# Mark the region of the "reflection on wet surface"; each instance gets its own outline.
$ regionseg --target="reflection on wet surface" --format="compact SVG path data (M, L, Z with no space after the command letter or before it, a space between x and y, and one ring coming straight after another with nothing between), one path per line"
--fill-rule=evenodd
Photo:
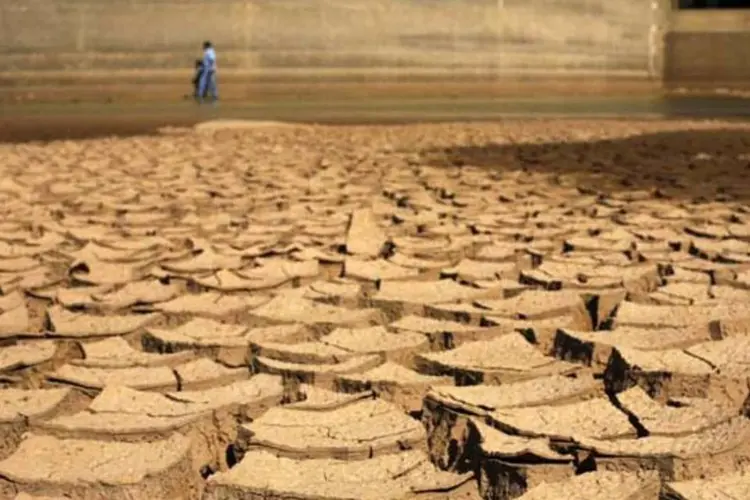
M152 133L162 126L189 126L205 120L218 119L268 120L330 124L384 124L447 121L490 121L500 119L529 117L650 118L710 118L743 119L750 116L750 100L734 97L654 96L650 97L614 98L601 97L589 98L572 97L520 99L405 99L276 101L268 102L224 102L218 107L198 107L189 102L150 104L91 103L71 104L32 104L4 105L0 123L0 141L43 140Z

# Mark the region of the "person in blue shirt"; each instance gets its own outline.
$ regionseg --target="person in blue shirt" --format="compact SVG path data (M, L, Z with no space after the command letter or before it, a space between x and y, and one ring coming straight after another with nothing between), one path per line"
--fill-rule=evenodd
M203 45L204 52L202 62L202 72L199 81L197 98L201 103L209 92L214 102L218 101L218 95L216 77L217 64L215 51L210 41L206 41Z

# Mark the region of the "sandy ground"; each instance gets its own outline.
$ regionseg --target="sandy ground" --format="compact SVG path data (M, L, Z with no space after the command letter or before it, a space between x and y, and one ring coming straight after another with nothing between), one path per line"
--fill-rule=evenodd
M180 121L160 134L0 145L0 483L0 498L153 499L209 500L228 499L661 499L746 498L749 490L750 269L750 126L731 122L545 119L479 123L335 126L215 121L192 128Z

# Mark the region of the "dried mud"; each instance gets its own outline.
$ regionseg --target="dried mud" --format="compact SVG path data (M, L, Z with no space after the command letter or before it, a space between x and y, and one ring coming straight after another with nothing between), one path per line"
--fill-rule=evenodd
M0 145L0 498L30 498L210 500L271 499L549 499L696 500L710 495L745 498L750 484L750 127L717 122L514 121L505 123L348 127L215 123L156 136Z

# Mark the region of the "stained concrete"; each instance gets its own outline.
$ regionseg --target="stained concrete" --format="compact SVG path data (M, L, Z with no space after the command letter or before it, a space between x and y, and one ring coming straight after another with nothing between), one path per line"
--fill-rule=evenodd
M155 0L18 0L0 3L0 52L4 61L3 77L9 72L51 71L80 74L116 69L148 70L160 72L190 68L204 39L212 39L218 48L220 69L253 75L311 73L325 77L345 71L371 75L478 74L581 72L646 76L653 73L655 61L653 30L661 15L648 0L614 2L607 0Z
M746 88L750 85L750 54L747 49L750 42L750 9L702 9L673 11L670 16L669 28L665 41L665 54L664 81L669 86L676 86Z
M148 94L158 101L184 93L203 39L213 39L218 49L223 95L245 100L261 94L308 95L313 85L353 82L367 94L385 92L380 83L435 82L465 85L457 92L438 86L420 88L419 93L443 89L441 96L478 94L464 84L489 84L502 93L516 95L530 83L537 87L543 79L556 85L551 93L568 94L557 87L569 85L583 94L612 92L610 82L636 80L669 87L709 88L750 86L750 57L745 49L750 41L750 10L676 10L676 0L635 0L619 2L604 0L211 0L19 0L0 3L0 101L27 101L44 94L46 100L56 100L58 92L84 100L107 89L106 100L137 99ZM398 88L397 94L412 95L412 89Z

